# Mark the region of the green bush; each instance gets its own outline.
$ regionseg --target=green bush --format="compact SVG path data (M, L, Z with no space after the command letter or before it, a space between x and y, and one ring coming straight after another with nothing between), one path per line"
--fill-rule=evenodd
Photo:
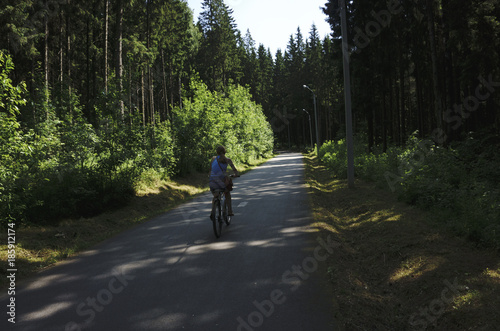
M366 153L361 138L356 138L354 144L354 156L355 176L362 179L379 183L383 182L383 176L385 172L392 170L396 168L398 152L398 148L391 148L385 153L377 149L372 153ZM347 178L347 145L345 139L335 141L330 141L326 142L321 146L319 155L321 159L337 178Z
M175 113L173 126L175 131L176 145L176 158L179 163L179 173L184 174L193 171L206 171L210 157L214 155L217 145L224 145L228 152L228 156L236 162L245 163L264 156L268 156L272 153L273 145L273 135L272 130L263 113L262 108L251 101L251 96L247 89L239 86L230 86L225 95L215 92L210 92L205 85L193 78L190 89L194 92L192 98L186 98L182 109L175 109Z
M272 153L273 141L272 131L260 107L253 102L247 89L237 86L231 86L225 94L210 92L203 83L193 78L190 88L193 96L184 100L184 109L175 109L173 123L168 121L144 125L140 114L131 115L125 121L117 115L113 99L97 103L96 110L97 117L92 125L84 115L75 91L71 98L54 97L40 85L30 97L29 108L24 113L34 112L35 116L22 126L18 120L19 108L27 103L22 96L25 91L24 85L14 87L8 76L13 67L11 59L0 52L0 219L8 221L43 223L56 221L63 217L91 216L108 208L125 203L141 184L153 183L176 174L199 170L205 171L210 157L214 154L217 145L225 145L231 158L236 162L247 162Z
M321 147L319 151L319 157L328 169L332 171L334 176L341 179L347 178L347 147L345 143L345 139L337 141L329 141L324 143Z
M9 74L14 68L11 58L2 51L0 51L0 222L4 223L21 218L26 208L22 195L22 189L18 188L17 183L23 176L23 172L27 170L28 166L25 161L29 156L31 151L28 145L24 141L23 133L19 130L20 124L17 119L19 112L19 108L27 102L23 97L25 90L25 85L13 86Z
M376 148L374 153L367 153L360 147L355 147L355 173L358 178L374 181L398 194L399 198L408 203L433 212L439 222L451 227L461 234L476 242L488 245L500 246L500 158L497 148L500 138L493 135L487 135L480 138L471 136L464 141L445 148L434 145L431 141L418 139L412 135L404 148L389 148L386 153L379 152ZM321 160L338 178L346 178L347 168L345 140L334 142L327 142L321 147L320 154ZM364 146L358 141L355 145Z

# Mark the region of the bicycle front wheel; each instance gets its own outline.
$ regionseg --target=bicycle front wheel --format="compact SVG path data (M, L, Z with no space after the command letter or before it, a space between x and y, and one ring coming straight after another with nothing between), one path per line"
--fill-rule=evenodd
M221 236L223 220L222 221L221 204L220 200L217 200L216 203L216 208L215 219L213 222L213 228L216 238L218 238Z

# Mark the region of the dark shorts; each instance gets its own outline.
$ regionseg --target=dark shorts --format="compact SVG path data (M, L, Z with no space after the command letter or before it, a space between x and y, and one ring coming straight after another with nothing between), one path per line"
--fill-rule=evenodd
M213 192L217 190L225 190L226 188L225 184L224 177L220 178L221 177L211 177L209 183L210 190Z

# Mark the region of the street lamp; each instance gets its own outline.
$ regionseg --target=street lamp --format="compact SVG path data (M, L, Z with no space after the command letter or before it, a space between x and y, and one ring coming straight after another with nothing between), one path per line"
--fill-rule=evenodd
M354 188L354 177L355 173L354 168L354 161L352 120L350 74L350 65L349 52L347 38L347 30L346 7L345 0L339 0L339 3L341 11L341 22L342 42L343 62L344 84L345 101L346 123L347 161L348 167L347 171L348 179L348 188Z
M319 155L320 144L319 139L318 122L316 106L316 96L313 90L308 87L307 85L303 85L304 88L307 89L312 92L313 95L314 105L315 119L316 135L317 154Z
M304 112L308 114L309 118L310 130L310 135L311 145L311 149L313 149L313 145L312 130L311 117L309 113L304 109L303 110Z

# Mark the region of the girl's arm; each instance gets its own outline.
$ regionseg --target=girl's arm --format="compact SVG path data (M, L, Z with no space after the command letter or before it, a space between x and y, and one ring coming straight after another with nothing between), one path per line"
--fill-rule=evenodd
M236 176L238 177L240 176L239 173L233 163L231 159L227 159L227 161L230 166L233 170Z

